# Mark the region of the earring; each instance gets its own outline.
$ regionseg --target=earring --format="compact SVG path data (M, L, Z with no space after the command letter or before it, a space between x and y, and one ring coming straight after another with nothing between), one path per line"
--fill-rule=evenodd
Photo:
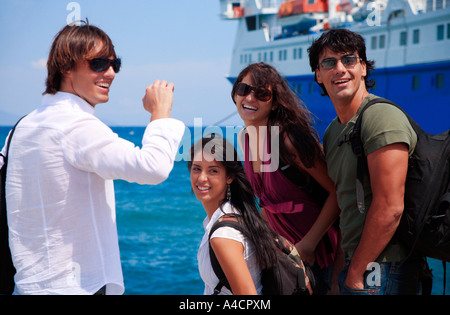
M227 192L227 200L231 200L231 189L229 184L228 183Z

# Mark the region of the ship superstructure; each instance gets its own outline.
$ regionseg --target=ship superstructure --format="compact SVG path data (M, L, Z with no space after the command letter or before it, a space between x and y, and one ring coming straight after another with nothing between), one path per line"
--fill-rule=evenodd
M377 85L369 92L388 98L402 106L426 131L437 133L450 129L450 0L380 0L376 1L354 0L243 0L221 0L221 17L226 20L239 20L228 79L233 83L241 70L251 63L264 61L275 66L280 73L285 76L294 90L318 119L318 125L326 126L335 116L334 109L328 97L321 96L321 89L314 81L309 61L307 50L313 40L330 28L347 28L360 34L365 38L368 58L375 61L376 70L370 75Z

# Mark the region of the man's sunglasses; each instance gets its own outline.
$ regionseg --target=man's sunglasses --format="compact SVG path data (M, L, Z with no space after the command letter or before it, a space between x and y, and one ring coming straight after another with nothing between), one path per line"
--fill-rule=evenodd
M345 67L347 67L355 65L358 61L362 61L362 58L358 57L353 54L349 54L341 57L340 59L342 63ZM334 58L326 58L320 62L320 64L324 70L328 70L332 69L337 66L338 59Z
M121 66L121 59L119 58L114 59L110 59L102 57L98 57L100 58L95 58L91 60L88 60L91 71L92 70L96 72L103 72L107 70L112 66L115 73L119 73Z
M237 84L235 93L240 96L244 97L251 93L253 90L255 98L263 102L268 102L272 97L272 92L268 89L260 87L254 87L250 85L241 82Z

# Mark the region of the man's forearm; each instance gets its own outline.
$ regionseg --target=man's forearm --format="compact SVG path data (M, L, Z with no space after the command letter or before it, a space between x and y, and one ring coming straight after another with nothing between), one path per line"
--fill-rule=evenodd
M388 207L384 206L381 208L374 202L367 212L366 220L360 242L356 250L353 255L349 268L346 282L349 287L358 288L363 287L364 283L363 275L367 268L368 264L374 262L383 251L392 238L399 224L403 209L398 209L398 207Z

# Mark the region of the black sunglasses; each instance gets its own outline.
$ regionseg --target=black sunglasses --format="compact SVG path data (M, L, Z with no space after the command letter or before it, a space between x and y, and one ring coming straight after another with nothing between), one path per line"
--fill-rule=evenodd
M91 60L88 60L91 71L92 70L96 72L103 72L107 70L112 66L115 73L119 73L121 66L121 59L119 58L114 59L110 59L102 57L98 57L100 58L95 58Z
M263 102L268 102L272 97L272 92L268 89L260 87L254 87L250 85L241 82L237 84L235 93L240 96L244 97L251 93L253 90L254 92L254 97Z
M352 66L356 64L358 60L362 61L362 58L358 57L353 54L349 54L341 57L340 59L343 65L346 67ZM320 62L320 64L324 70L328 70L332 69L337 66L338 59L334 58L326 58Z

